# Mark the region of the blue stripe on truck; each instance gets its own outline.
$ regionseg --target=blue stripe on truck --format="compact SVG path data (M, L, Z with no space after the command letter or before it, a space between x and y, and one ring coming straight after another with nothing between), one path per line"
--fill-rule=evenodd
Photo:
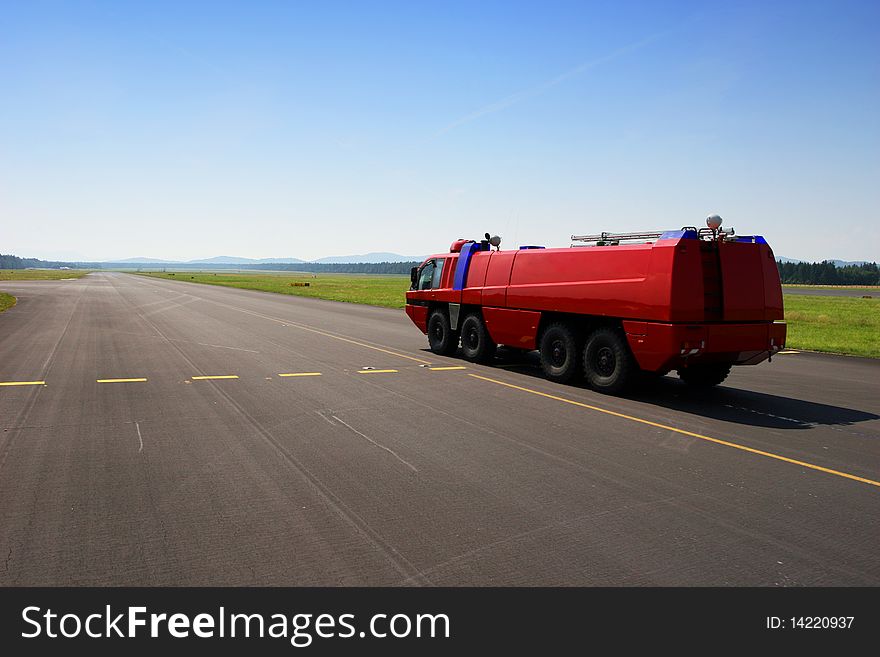
M462 290L465 284L470 261L473 254L481 250L481 246L479 243L471 242L462 246L458 259L453 282L453 290Z

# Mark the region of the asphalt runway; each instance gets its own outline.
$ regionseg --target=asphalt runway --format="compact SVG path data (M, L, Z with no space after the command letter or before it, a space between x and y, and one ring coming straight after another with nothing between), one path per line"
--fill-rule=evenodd
M20 298L17 306L0 315L0 382L23 384L0 386L0 585L879 585L880 575L880 362L791 352L759 366L736 368L723 387L696 395L671 376L629 398L605 397L580 386L552 384L538 376L534 357L504 354L490 367L433 355L402 311L100 272L75 281L4 282L2 288Z

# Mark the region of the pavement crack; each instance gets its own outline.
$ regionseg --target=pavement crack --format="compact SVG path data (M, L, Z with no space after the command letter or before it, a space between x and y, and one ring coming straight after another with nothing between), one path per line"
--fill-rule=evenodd
M423 584L430 584L430 580L422 575L417 567L363 517L353 509L299 459L284 446L273 433L266 428L256 417L245 410L230 393L211 381L219 396L225 398L230 405L254 430L262 439L274 448L287 464L338 517L382 555L404 577ZM125 303L149 326L191 367L197 370L197 366L182 349L164 334L155 323L137 310L132 303L116 290Z
M332 426L338 426L331 418L333 417L333 411L329 410L323 411L319 410L314 412Z
M417 468L409 462L404 459L393 450L379 443L350 425L335 415L330 416L346 427L351 431L358 435L377 447L391 454L395 458L409 468L414 472L418 472Z

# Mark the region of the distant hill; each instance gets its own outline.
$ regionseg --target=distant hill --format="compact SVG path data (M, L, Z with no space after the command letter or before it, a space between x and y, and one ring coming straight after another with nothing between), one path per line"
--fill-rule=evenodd
M161 264L175 264L177 261L166 260L146 257L135 257L131 258L109 260L104 262L117 263L127 263L138 264L142 263Z
M833 260L828 261L832 263L839 268L849 266L861 266L869 263L869 261L853 261Z
M257 264L288 263L292 264L305 262L304 260L292 257L286 258L268 258L256 259L233 256L217 256L212 258L183 261L168 260L144 257L137 257L104 261L105 263L120 264L193 264Z
M402 262L410 262L415 261L420 262L424 260L424 256L405 256L394 253L384 252L372 252L367 254L343 256L332 256L310 261L319 264L340 264L363 263Z
M253 259L231 256L217 256L212 258L200 259L186 261L187 264L255 264L257 261Z
M260 264L283 263L301 263L306 261L300 259L291 257L287 258L268 258L256 259L232 256L218 256L213 258L192 260L186 261L187 264Z
M281 258L265 258L257 259L234 256L218 256L210 258L184 261L177 261L140 257L105 261L106 264L131 264L210 265L226 264L233 265L282 264L298 264L310 262L317 264L350 264L357 263L376 264L384 262L401 262L422 261L425 257L417 256L403 256L398 254L385 252L374 252L361 255L335 256L309 261L293 257Z
M307 262L303 260L298 258L289 257L287 258L264 258L256 260L255 262L260 264L264 264L293 263L293 264Z

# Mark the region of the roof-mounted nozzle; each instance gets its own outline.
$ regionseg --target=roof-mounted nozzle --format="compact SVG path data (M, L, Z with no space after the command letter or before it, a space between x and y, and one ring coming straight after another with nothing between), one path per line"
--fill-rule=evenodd
M722 219L719 215L715 214L710 214L706 219L706 223L709 228L714 231L718 230L722 223Z

